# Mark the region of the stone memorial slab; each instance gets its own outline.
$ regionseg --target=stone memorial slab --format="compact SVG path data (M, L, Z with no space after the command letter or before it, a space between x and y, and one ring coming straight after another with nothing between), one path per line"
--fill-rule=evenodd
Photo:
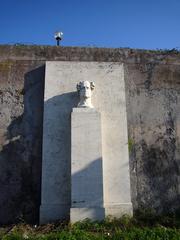
M43 141L42 178L42 186L40 216L40 222L43 223L60 219L67 219L70 217L71 199L71 115L72 109L77 107L79 99L76 89L76 84L83 81L93 82L96 87L93 94L92 103L94 107L101 115L102 142L103 170L103 205L105 209L105 215L112 215L119 218L123 213L132 214L132 209L130 189L129 164L127 126L125 90L124 77L124 69L123 64L111 62L84 62L52 61L46 62L45 83L44 106Z

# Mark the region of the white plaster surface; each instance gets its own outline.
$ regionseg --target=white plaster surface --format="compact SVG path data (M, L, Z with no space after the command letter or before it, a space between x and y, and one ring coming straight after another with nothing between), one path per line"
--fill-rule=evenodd
M77 106L79 100L76 90L76 84L81 81L85 80L94 82L96 87L93 93L92 102L93 106L101 113L102 133L103 169L104 201L104 207L107 209L116 209L116 215L122 215L122 206L129 206L127 211L132 213L130 190L129 165L127 127L125 92L124 79L124 71L123 64L110 62L65 62L46 62L45 86L44 105L43 155L42 184L42 197L41 204L55 204L66 205L70 209L71 202L70 189L71 169L70 171L71 161L71 148L70 119L72 108ZM63 215L67 217L69 213L68 211ZM107 213L114 212L106 210ZM62 213L65 211L62 207ZM62 215L59 209L60 216Z
M88 218L95 220L100 220L104 218L103 197L103 187L102 150L101 122L100 113L94 109L88 108L73 108L73 111L71 115L71 207L70 218L71 222Z

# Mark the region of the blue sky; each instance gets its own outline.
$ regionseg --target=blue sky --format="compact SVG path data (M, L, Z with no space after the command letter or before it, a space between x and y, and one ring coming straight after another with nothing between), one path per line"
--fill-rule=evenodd
M1 0L0 9L0 44L30 43L44 45L55 45L54 34L55 30L61 30L64 34L64 38L61 45L66 46L86 46L109 47L123 47L153 49L165 49L180 48L180 0L90 0L7 0Z

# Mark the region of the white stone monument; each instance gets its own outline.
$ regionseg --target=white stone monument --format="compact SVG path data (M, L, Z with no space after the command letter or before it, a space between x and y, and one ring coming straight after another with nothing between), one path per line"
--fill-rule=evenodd
M94 88L95 87L94 82L84 81L77 83L77 90L79 94L80 98L80 102L78 103L78 107L81 108L94 108L94 106L93 106L91 101L92 91Z
M124 214L132 215L132 208L130 187L128 142L126 105L124 75L124 67L122 63L116 62L82 62L60 61L46 62L44 104L43 142L42 177L40 217L40 223L46 223L60 219L69 219L69 216L73 222L88 216L92 219L99 219L103 216L105 211L105 216L111 215L118 218ZM90 99L84 98L84 93L78 106L78 96L74 86L84 79L91 84L83 83L84 87L88 85L91 90L96 86L96 89L93 94L93 105ZM83 185L80 185L81 179L85 179ZM72 113L72 127L71 124L71 111ZM90 83L92 79L94 83Z
M71 222L74 222L88 218L92 220L100 220L104 219L105 215L105 211L103 205L103 168L102 145L101 122L101 118L100 114L93 106L91 100L92 91L94 88L94 82L84 81L77 84L77 89L80 97L80 101L77 108L73 108L71 116L71 201L70 218Z

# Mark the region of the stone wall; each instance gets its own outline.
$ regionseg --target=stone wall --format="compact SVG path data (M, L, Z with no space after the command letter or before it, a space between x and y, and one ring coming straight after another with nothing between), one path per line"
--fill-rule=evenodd
M180 165L180 116L179 112L180 106L180 53L173 51L148 51L128 49L85 48L67 47L33 46L11 46L5 45L0 47L0 187L1 191L0 200L0 223L5 224L24 220L28 222L37 223L39 214L41 178L41 160L43 103L44 85L45 61L80 61L117 62L124 63L128 122L129 144L131 176L131 192L134 209L154 209L159 212L173 211L178 209L180 197L180 179L179 175Z

